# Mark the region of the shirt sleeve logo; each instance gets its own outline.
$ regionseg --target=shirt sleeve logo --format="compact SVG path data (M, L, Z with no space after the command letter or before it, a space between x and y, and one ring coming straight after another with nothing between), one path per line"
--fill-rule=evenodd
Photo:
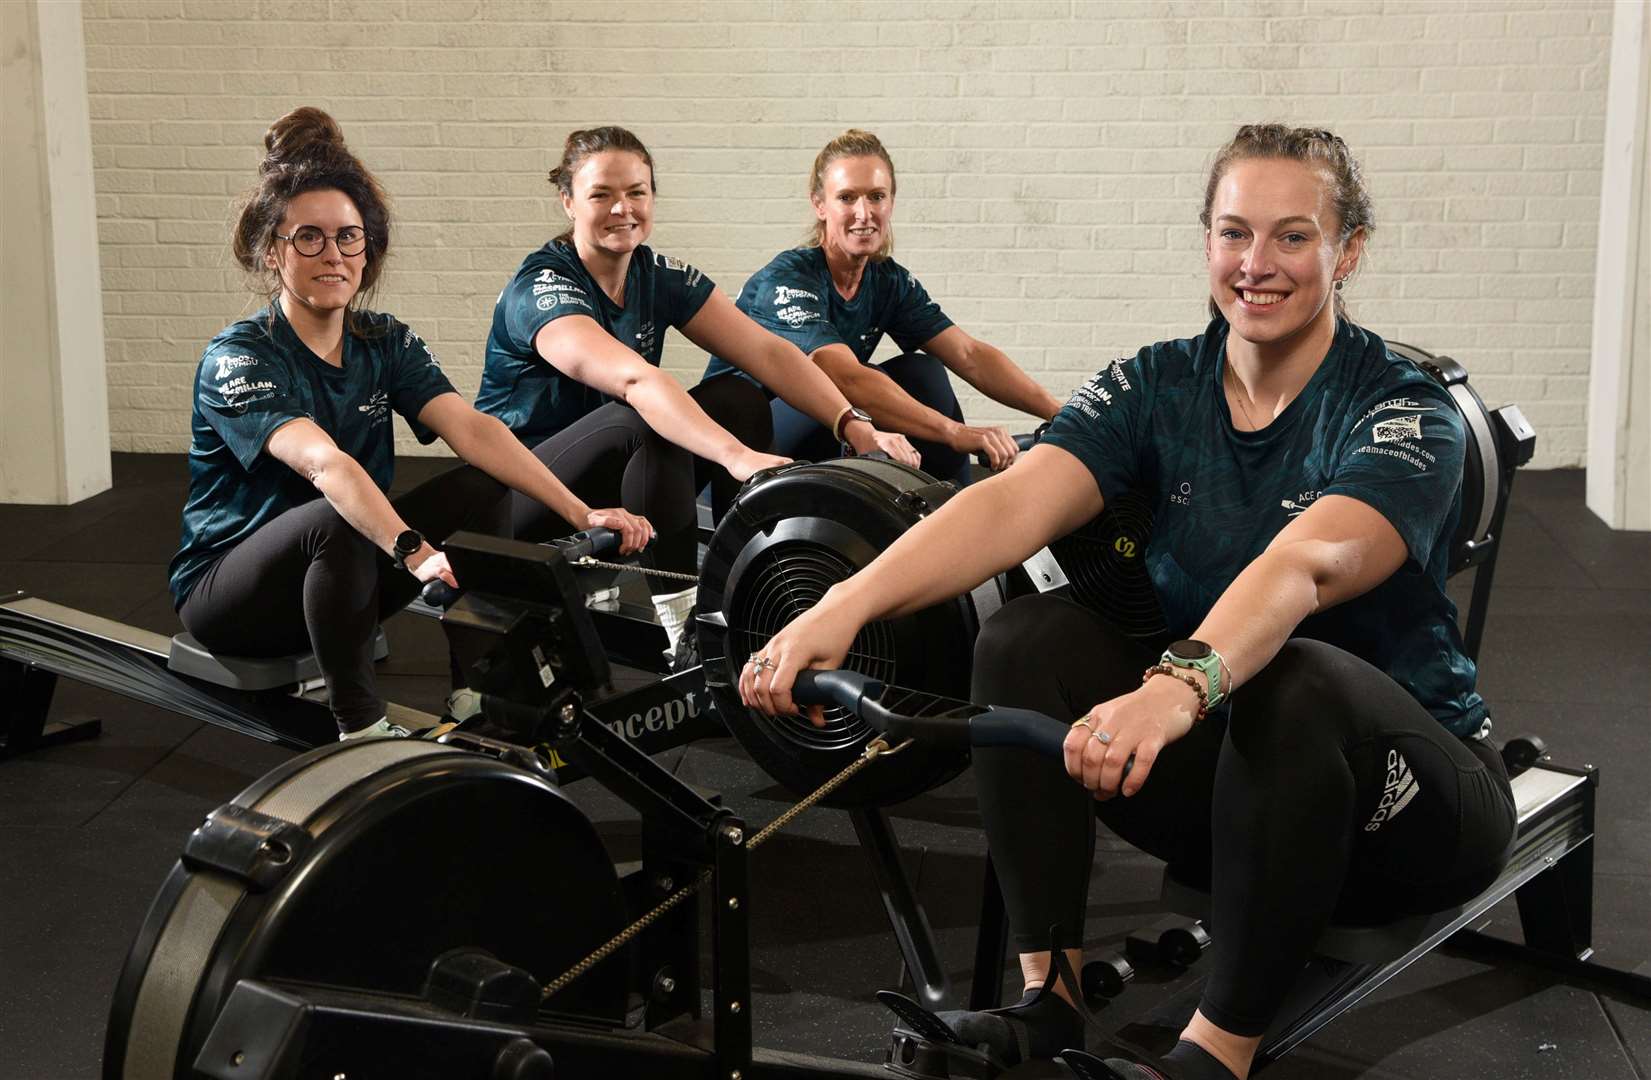
M655 252L655 263L667 270L675 271L684 274L686 278L686 284L691 287L698 284L703 277L703 273L689 263L675 257Z
M1133 388L1122 370L1122 362L1115 360L1111 365L1098 371L1075 390L1067 405L1092 419L1098 418L1102 409L1110 406L1114 400L1114 393L1106 384L1110 381L1119 392L1127 392Z
M242 354L231 356L220 356L217 361L217 366L215 378L221 382L229 378L231 373L237 369L254 366L259 363L259 359L254 356Z
M1409 415L1379 421L1371 428L1373 440L1377 443L1401 442L1407 439L1415 439L1419 440L1422 436L1421 419L1420 415Z
M422 349L427 359L427 367L440 369L439 362L428 344L409 327L405 327L402 345L404 351L410 348L415 342Z
M259 357L246 354L222 356L218 358L215 374L217 392L225 406L241 413L252 404L275 397L279 391L278 383L268 378L253 378L250 373L236 374L239 370L259 366L262 362Z

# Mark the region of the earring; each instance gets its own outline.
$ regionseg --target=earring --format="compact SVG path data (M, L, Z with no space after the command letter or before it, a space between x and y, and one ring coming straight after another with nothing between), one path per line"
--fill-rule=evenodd
M1339 292L1343 289L1344 279L1335 279L1334 286L1335 290Z

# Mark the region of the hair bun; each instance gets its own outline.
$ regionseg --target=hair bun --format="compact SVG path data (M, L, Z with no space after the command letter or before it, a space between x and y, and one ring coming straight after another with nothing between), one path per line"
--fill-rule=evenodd
M313 106L303 106L296 109L276 120L267 131L264 140L266 156L260 170L268 172L320 153L347 150L340 125L326 112Z

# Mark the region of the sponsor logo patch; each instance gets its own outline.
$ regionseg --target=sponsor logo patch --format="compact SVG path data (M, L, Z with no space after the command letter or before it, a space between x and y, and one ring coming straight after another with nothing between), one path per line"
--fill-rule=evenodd
M234 370L257 365L259 361L258 357L242 354L242 355L226 356L219 357L217 363L216 378L221 381L227 379Z
M1370 820L1364 828L1364 832L1375 832L1386 822L1399 814L1414 798L1419 790L1419 785L1407 762L1397 750L1389 750L1386 761L1386 773L1383 793L1376 809Z
M1319 490L1301 491L1294 499L1286 498L1281 500L1280 505L1287 513L1287 517L1295 517L1306 511L1323 493Z
M1422 435L1420 415L1413 414L1379 421L1372 426L1372 437L1376 443L1398 442L1407 439L1420 439Z
M818 302L821 298L813 292L778 284L775 288L774 303L775 307L780 307L790 304L795 300L812 300Z
M383 390L376 390L366 403L357 406L358 412L365 414L369 421L369 426L376 426L388 420L390 407L387 393Z

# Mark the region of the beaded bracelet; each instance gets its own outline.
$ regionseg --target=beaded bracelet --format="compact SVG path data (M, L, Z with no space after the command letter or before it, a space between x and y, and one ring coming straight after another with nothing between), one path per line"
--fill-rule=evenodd
M1192 689L1197 696L1199 703L1197 712L1193 719L1195 723L1204 719L1208 710L1208 696L1202 681L1169 664L1161 663L1146 669L1142 677L1143 685L1156 675L1164 675L1177 679Z

